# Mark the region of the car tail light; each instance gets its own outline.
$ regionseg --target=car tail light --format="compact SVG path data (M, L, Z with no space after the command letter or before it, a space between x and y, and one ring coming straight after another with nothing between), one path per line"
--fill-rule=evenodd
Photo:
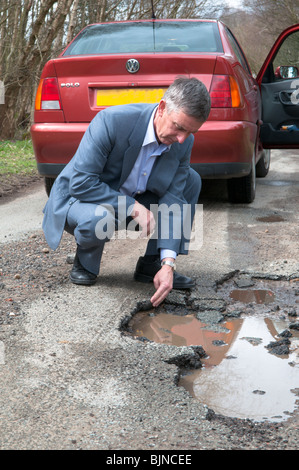
M241 99L239 87L234 77L227 75L214 75L213 78L210 91L211 101L211 106L215 108L220 108L224 107L228 108L235 107L239 107L241 103Z
M45 78L40 81L37 91L35 105L35 110L58 110L62 109L61 105L59 92L57 78Z

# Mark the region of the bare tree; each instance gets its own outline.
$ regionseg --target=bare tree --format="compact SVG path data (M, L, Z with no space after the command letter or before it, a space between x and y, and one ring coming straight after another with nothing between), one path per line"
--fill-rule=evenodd
M299 4L298 0L244 0L244 4L254 15L264 28L264 31L276 36L284 29L289 26L299 22Z
M247 57L253 73L257 74L269 51L275 40L284 28L299 23L299 4L298 0L244 0L244 9L232 12L225 10L222 19L231 29L238 39Z
M0 120L1 138L13 138L20 127L25 128L29 123L31 104L34 97L36 78L45 62L50 57L52 48L53 42L63 24L74 0L45 0L41 1L27 0L12 2L8 0L0 0L1 21L0 52L1 73L0 78L5 84L5 103L0 106Z
M0 0L0 85L4 82L5 92L5 103L0 105L0 139L9 139L21 136L27 132L30 125L35 93L41 71L47 60L58 55L72 38L85 26L90 23L127 19L152 18L152 4L157 18L163 18L216 17L221 11L220 0L216 6L212 0L152 0L97 0Z

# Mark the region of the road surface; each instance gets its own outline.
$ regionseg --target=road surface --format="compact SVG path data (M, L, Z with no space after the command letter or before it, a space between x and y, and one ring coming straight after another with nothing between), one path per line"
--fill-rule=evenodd
M73 286L68 279L69 265L65 258L75 250L71 237L64 237L61 248L55 253L48 250L41 231L42 209L47 198L42 186L30 193L0 204L0 293L1 297L0 354L0 449L49 449L148 450L152 452L159 450L242 449L297 449L297 414L282 424L254 424L241 420L213 415L205 404L193 399L185 389L177 386L179 374L178 358L194 354L193 348L138 341L122 333L120 325L151 297L154 287L133 282L133 272L138 257L143 254L146 241L115 239L106 245L99 280L93 287ZM177 269L196 278L196 287L191 293L191 298L201 300L203 291L214 289L219 281L234 272L261 273L291 278L295 283L298 271L299 151L273 151L270 174L257 182L256 200L250 205L232 205L227 202L224 182L206 182L199 203L203 205L203 236L201 249L191 251L189 256L178 258ZM180 291L177 297L171 292L169 302L176 305L188 300Z

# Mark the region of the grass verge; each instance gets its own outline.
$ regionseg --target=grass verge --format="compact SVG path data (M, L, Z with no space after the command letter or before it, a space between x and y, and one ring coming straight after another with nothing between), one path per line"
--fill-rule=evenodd
M24 140L22 141L0 141L0 175L37 175L37 171L36 162L34 155L33 148L31 140Z

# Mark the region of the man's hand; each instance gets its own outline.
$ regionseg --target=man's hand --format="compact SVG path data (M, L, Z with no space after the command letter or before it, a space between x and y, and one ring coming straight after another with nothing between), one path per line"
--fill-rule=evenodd
M155 221L153 213L144 206L137 201L135 201L133 209L131 216L139 225L141 228L141 233L140 237L145 238L154 232L155 226Z
M173 270L171 266L163 265L157 273L153 281L156 290L155 294L151 297L151 302L154 307L157 307L167 296L172 289L173 285Z

